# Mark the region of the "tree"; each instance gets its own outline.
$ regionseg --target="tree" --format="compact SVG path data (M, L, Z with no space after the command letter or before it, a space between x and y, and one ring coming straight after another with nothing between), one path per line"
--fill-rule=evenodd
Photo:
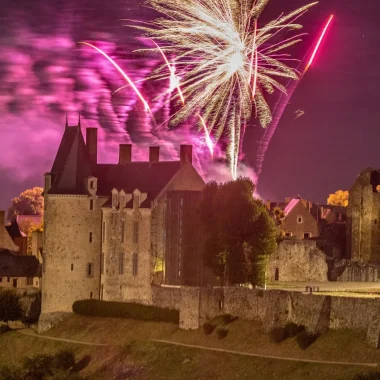
M339 190L334 193L335 194L330 194L327 200L327 203L328 205L339 206L347 207L348 205L348 200L349 192L347 191Z
M257 264L265 261L258 258L272 253L276 247L276 229L273 219L269 216L268 211L261 201L253 198L254 186L251 180L247 178L239 178L238 180L219 184L211 181L204 189L200 206L200 215L205 233L204 246L204 261L206 265L212 268L215 275L220 278L222 286L227 283L242 283L249 282L256 285L260 276L258 272L265 274L265 266Z
M19 196L12 199L11 204L8 210L8 219L14 219L18 215L43 215L44 207L44 199L42 195L43 188L39 187L33 187L35 188L28 189L22 192Z

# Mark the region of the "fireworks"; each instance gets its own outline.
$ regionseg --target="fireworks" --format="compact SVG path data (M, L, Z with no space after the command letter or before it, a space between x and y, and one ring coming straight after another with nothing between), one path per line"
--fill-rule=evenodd
M264 93L272 94L276 89L286 93L286 88L280 83L279 78L297 80L297 72L286 64L290 57L282 51L300 41L300 34L291 37L278 42L274 37L289 31L299 30L303 27L295 21L315 3L309 4L260 27L258 23L258 18L269 0L150 0L151 6L167 17L157 19L149 26L136 26L145 32L146 36L154 41L165 62L160 71L154 74L155 79L181 80L181 87L176 83L177 92L173 92L172 100L180 103L179 111L170 119L170 126L174 127L194 114L203 114L202 128L207 129L206 140L211 132L216 144L221 137L226 138L228 143L226 153L230 164L232 176L236 178L239 151L244 127L251 117L253 109L263 127L267 127L272 121L271 111L265 99ZM173 61L170 65L168 57Z

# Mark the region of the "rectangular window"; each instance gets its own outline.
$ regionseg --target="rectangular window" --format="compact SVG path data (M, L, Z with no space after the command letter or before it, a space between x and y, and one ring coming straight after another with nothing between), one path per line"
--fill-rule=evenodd
M10 282L10 277L8 277L7 280L7 282Z
M2 277L0 277L0 283L4 282L3 281Z
M104 274L104 268L105 254L103 253L101 253L101 274Z
M93 200L90 200L90 209L92 212L93 208Z
M106 226L105 222L103 222L102 231L102 240L104 244L105 240Z
M125 222L123 219L121 226L121 241L123 244L125 237Z
M133 262L132 264L133 276L137 276L138 268L138 257L136 252L134 253L133 254L132 260Z
M74 269L74 264L72 262L71 267L71 271L75 270Z
M93 292L90 292L90 299L93 299Z
M125 253L121 252L119 254L119 274L124 274L124 254Z
M311 238L311 233L304 233L304 239L308 239Z
M27 280L27 285L33 285L33 277L28 277Z
M139 228L139 224L136 220L134 223L134 238L133 240L136 245L138 242Z
M94 189L94 181L90 181L90 189Z
M93 239L92 232L90 232L89 235L89 242L92 243Z
M287 237L291 237L292 235L292 233L290 232L286 232L285 235Z
M88 263L87 266L87 277L93 277L94 273L93 265L92 263Z

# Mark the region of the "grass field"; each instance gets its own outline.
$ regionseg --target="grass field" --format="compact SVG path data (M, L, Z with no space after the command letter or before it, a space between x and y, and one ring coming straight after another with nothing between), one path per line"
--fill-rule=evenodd
M273 379L292 380L310 379L319 380L334 379L351 380L357 373L367 370L363 367L304 363L241 356L233 354L206 351L187 347L178 347L150 341L152 339L162 339L189 344L269 355L318 360L354 362L380 362L380 352L369 347L365 342L365 333L349 331L332 331L323 335L310 347L305 351L299 349L294 339L289 339L279 344L271 343L269 337L262 333L259 323L238 320L230 324L228 336L223 340L219 340L215 333L206 337L201 329L193 332L179 330L177 326L171 324L128 320L73 316L49 331L46 335L95 343L106 343L111 345L106 347L89 346L46 340L31 336L26 336L14 331L0 336L0 364L20 363L23 357L41 353L54 352L67 347L73 348L79 360L87 357L88 364L81 372L83 378L90 380L127 379L148 380L171 379L187 379L191 380L212 379L247 379L269 380Z

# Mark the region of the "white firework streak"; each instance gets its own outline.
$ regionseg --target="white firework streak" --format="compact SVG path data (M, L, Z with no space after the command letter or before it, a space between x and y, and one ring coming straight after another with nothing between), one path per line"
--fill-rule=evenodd
M259 28L258 19L269 0L150 0L150 5L165 16L152 22L150 26L136 26L160 46L160 51L173 58L178 74L181 79L181 89L185 103L170 121L170 126L174 127L196 112L201 114L206 121L215 143L223 136L227 137L229 142L226 152L233 178L237 177L238 158L241 141L242 127L250 118L254 109L262 127L266 128L272 121L271 111L264 97L265 92L270 94L277 90L286 93L286 88L280 83L279 78L298 80L297 70L291 68L284 62L290 59L288 54L282 54L283 50L301 41L302 33L278 42L273 42L275 36L288 31L300 30L303 26L295 21L317 2L306 5L286 15L283 15ZM156 79L166 79L171 75L165 65L151 76ZM179 92L173 94L173 99L180 104Z

